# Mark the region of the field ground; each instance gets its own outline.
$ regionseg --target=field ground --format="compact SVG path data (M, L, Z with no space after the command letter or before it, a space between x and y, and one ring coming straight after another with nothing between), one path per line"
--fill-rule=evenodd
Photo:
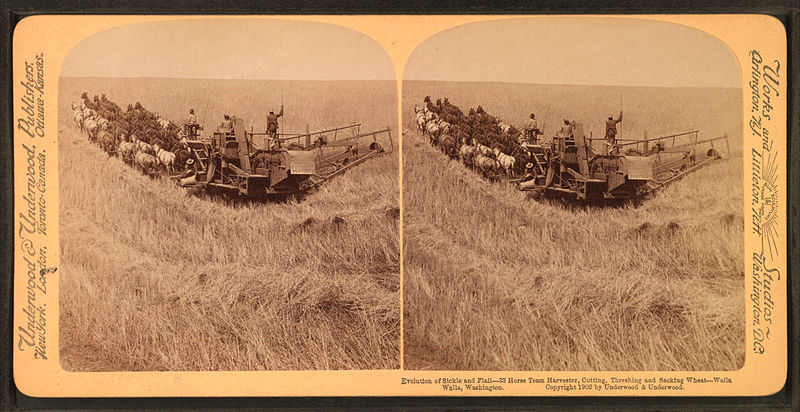
M571 207L556 202L531 200L508 184L491 184L456 161L450 161L415 131L405 130L403 144L404 311L404 368L409 369L458 370L736 370L744 364L745 350L742 159L740 154L693 173L637 206ZM412 106L429 93L409 88L404 96L404 115L413 116ZM706 125L715 130L736 132L736 126L717 116ZM469 94L458 87L436 86L464 111L455 93ZM483 105L489 113L508 117L500 106ZM740 146L740 135L735 135L730 147ZM592 111L574 100L575 110ZM413 124L404 118L404 123L410 130Z
M69 371L381 369L399 368L400 301L399 288L398 163L396 153L383 155L343 174L300 202L229 205L215 199L192 196L168 180L149 179L88 142L71 121L69 103L80 95L81 83L61 83L59 138L60 232L60 355L62 366ZM117 103L133 102L137 90L130 87L129 96L114 96ZM142 98L145 107L156 109Z

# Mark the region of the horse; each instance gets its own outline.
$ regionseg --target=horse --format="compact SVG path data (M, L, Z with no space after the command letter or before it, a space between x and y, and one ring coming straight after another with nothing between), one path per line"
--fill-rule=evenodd
M495 148L494 153L498 163L505 171L507 175L511 175L513 170L516 163L516 159L513 156L507 155L501 151L497 148Z
M440 130L438 124L435 122L430 122L426 124L426 129L431 144L435 144L438 143L438 138L440 134Z
M471 164L474 160L475 157L478 153L478 148L474 146L465 144L461 147L460 151L462 162L466 165Z
M138 143L138 147L139 151L152 155L155 155L155 151L151 145L143 141L139 140Z
M100 145L104 150L110 154L114 154L116 143L116 139L113 134L105 130L103 130L98 133L97 139Z
M439 140L439 145L441 149L444 153L450 157L455 157L459 154L459 149L455 138L448 134L442 134Z
M511 129L511 125L507 124L503 122L499 122L498 125L503 132L504 133L508 135Z
M171 173L174 172L176 155L174 153L164 150L159 144L155 144L154 147L156 156L159 161L165 168L165 169Z
M516 160L515 165L517 166L517 170L522 169L522 167L533 160L531 155L525 150L519 147L513 152L512 151L512 155Z
M93 142L99 129L98 123L94 119L90 118L84 121L84 127L88 135L89 141Z
M80 110L76 110L74 113L74 120L80 131L84 131L84 121L83 114Z
M132 161L134 156L136 152L136 146L133 142L121 141L118 147L118 151L121 155L123 159L128 162Z
M451 124L445 121L440 119L438 123L440 129L443 134L449 134L451 129Z
M135 162L138 167L144 172L148 174L156 169L158 162L156 158L153 155L140 151L135 154Z
M492 158L494 155L493 151L490 147L477 143L477 148L480 154L486 157Z
M417 117L416 120L417 126L422 133L423 135L427 132L426 128L426 124L425 117L424 115L420 113Z
M190 158L191 156L188 149L184 148L180 148L175 151L175 162L174 160L175 167L181 168L185 168L186 164L185 165L186 160Z
M97 119L97 123L100 127L101 129L105 129L108 127L109 121L106 119L101 117Z
M475 159L475 166L481 170L483 177L490 177L492 172L496 171L499 167L497 161L483 155L478 155Z

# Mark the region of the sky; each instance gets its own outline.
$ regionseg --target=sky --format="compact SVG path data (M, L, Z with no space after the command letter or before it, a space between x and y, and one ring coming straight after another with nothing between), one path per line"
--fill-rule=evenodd
M695 29L672 23L626 18L598 18L548 17L498 20L466 24L439 33L426 39L414 51L406 64L403 79L412 80L486 81L523 83L668 87L742 87L738 62L728 47L717 38Z
M80 42L68 55L63 64L61 75L69 77L168 77L214 79L327 80L395 80L395 71L389 56L379 44L364 34L347 28L323 23L282 20L204 19L130 24L97 33Z

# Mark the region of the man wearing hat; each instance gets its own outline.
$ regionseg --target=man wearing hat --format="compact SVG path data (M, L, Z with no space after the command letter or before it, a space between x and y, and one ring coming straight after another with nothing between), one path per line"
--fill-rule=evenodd
M274 141L276 138L279 125L278 120L279 117L283 116L284 112L284 108L282 104L281 107L280 112L277 114L274 113L274 109L270 109L270 111L267 117L267 129L266 131L269 138ZM280 144L278 142L278 147Z
M528 123L525 128L525 132L526 138L530 143L536 143L537 139L537 134L540 134L534 112L530 114L530 119Z
M189 177L195 175L197 172L197 166L194 160L195 159L190 158L186 160L185 165L184 172L181 176L181 179Z
M537 175L535 168L535 166L532 162L528 162L525 166L525 175L522 180L523 181L530 180L531 178L535 178Z
M223 122L221 123L221 127L224 128L228 129L232 128L232 122L231 118L228 114L224 114L223 118L224 118Z
M617 123L621 122L623 114L621 110L619 116L616 120L612 117L614 116L609 115L606 121L606 137L608 145L616 145L617 126L616 128Z
M568 138L572 136L573 130L573 126L571 122L567 119L564 119L564 125L562 126L560 131L561 137L566 137Z
M187 133L190 138L197 136L197 129L199 128L199 124L197 122L197 118L195 112L192 107L189 112L189 116L186 122Z

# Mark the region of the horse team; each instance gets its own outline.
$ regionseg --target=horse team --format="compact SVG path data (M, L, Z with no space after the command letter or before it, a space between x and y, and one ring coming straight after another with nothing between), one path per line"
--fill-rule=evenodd
M112 156L118 156L126 162L144 173L151 176L160 171L174 173L182 164L181 157L189 156L187 151L181 149L176 152L167 150L165 142L172 141L172 146L180 148L180 144L174 135L175 125L153 113L147 112L138 102L136 107L129 106L127 112L123 112L114 104L103 97L99 100L96 95L94 101L88 99L84 93L82 103L72 102L73 120L80 130L87 133L89 141L97 145ZM140 138L137 133L148 140Z
M514 156L504 153L499 143L491 147L481 144L476 137L468 137L465 133L460 137L455 137L451 133L455 126L446 121L430 108L430 102L428 98L422 107L416 103L414 107L417 128L424 135L428 136L430 144L439 147L442 152L452 158L460 158L463 164L481 173L485 178L496 179L501 174L511 176L517 173L519 164L522 156ZM493 122L506 134L510 137L514 131L513 127L493 118Z

